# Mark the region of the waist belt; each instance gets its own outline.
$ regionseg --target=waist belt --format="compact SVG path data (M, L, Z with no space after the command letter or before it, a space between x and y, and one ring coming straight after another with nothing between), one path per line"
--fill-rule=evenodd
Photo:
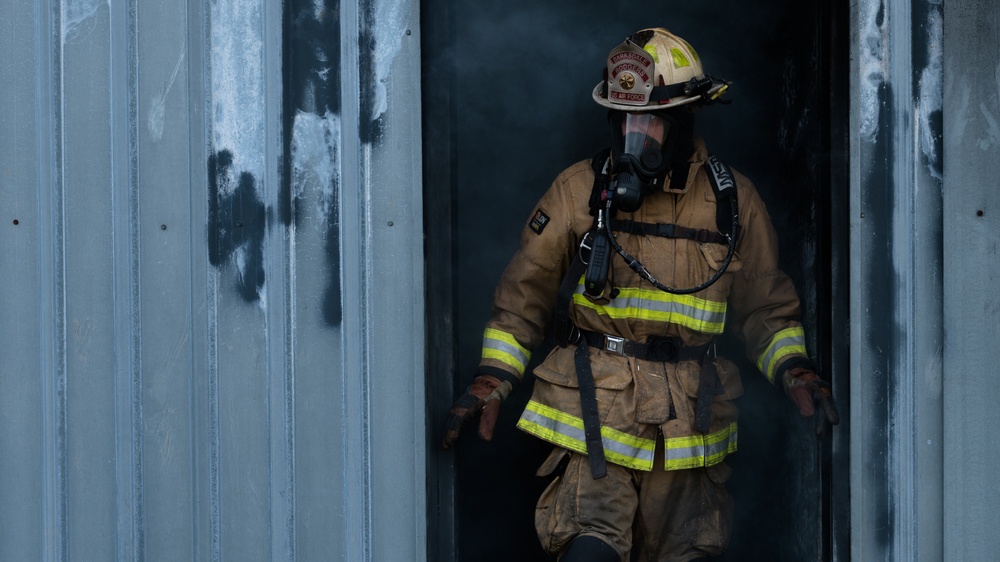
M621 337L595 332L580 330L580 337L590 346L623 356L628 356L651 361L666 362L676 362L693 360L700 362L712 349L715 342L699 346L685 346L679 338L652 337L645 343L636 342Z

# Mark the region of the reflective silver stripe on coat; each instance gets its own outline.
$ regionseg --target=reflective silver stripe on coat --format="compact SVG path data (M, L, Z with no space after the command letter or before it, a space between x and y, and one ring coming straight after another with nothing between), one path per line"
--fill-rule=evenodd
M573 451L586 454L586 439L581 419L535 402L531 401L524 411L518 424L519 428L538 437ZM602 426L602 441L606 459L616 464L647 471L652 469L655 441L636 437ZM612 437L617 433L621 439L635 442L630 445Z
M775 379L775 370L783 358L790 355L796 355L807 356L804 331L800 325L777 332L772 338L767 348L757 361L758 368L772 383Z
M720 334L724 331L727 306L726 302L711 301L688 295L675 295L654 290L635 288L619 288L619 295L607 304L595 304L583 296L584 289L583 285L578 285L573 300L575 305L591 309L601 315L616 319L630 319L656 321L677 324L701 333Z
M488 328L484 331L482 357L484 359L495 359L516 370L519 375L523 375L531 356L530 351L520 345L512 335L499 330Z

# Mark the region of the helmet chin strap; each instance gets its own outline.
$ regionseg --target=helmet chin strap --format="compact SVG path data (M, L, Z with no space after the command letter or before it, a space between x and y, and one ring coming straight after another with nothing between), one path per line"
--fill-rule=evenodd
M686 187L686 182L690 166L690 159L694 151L694 112L686 109L672 111L667 110L661 113L670 113L670 117L674 122L671 132L674 136L670 154L665 156L669 161L668 169L670 173L670 188L682 192ZM660 179L665 182L665 177Z

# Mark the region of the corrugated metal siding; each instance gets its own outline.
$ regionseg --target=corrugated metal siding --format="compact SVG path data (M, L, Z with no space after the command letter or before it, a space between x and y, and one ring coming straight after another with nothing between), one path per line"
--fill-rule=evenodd
M2 0L0 7L2 62L0 164L2 304L9 318L0 325L0 498L0 558L14 560L327 560L415 560L424 557L425 513L422 243L420 168L418 9L411 1L322 2L192 1L184 3ZM295 26L317 28L312 53L327 52L324 68L295 69L285 63ZM334 91L345 103L307 106L306 95L286 103L305 84Z
M995 560L1000 538L989 529L1000 498L992 464L1000 453L1000 443L993 428L996 411L991 391L998 362L996 279L1000 273L996 256L998 151L1000 136L997 132L1000 10L995 2L970 1L894 3L876 0L852 3L851 214L851 433L852 560Z
M889 3L860 1L856 16L856 65L852 163L852 361L851 395L853 407L852 432L853 560L941 560L941 485L942 471L940 357L942 344L941 271L941 148L923 139L940 135L941 79L940 75L941 7L925 3Z
M943 343L941 293L941 145L926 139L941 139L941 5L933 2L898 3L859 1L854 12L852 46L854 54L851 171L851 412L852 560L942 560L942 464L941 347Z
M944 321L943 376L944 438L943 455L945 462L943 526L945 560L996 559L1000 550L1000 537L994 524L1000 499L996 462L1000 457L1000 435L995 429L998 411L993 391L1000 362L1000 308L998 244L1000 240L1000 19L1000 5L992 0L968 0L946 4L943 31L943 116L944 150L943 231L943 297Z

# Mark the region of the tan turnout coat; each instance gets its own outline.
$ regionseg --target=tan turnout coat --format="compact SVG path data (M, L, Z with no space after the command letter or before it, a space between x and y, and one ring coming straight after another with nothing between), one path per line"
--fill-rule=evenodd
M569 318L579 328L643 342L650 336L674 336L691 346L709 343L726 329L738 331L750 357L770 381L780 380L780 368L790 360L807 356L799 315L799 300L790 279L778 269L777 238L763 203L749 179L734 171L741 229L736 253L724 275L713 286L692 295L674 295L658 290L634 272L615 254L608 289L597 300L583 293L582 278L570 305ZM694 430L694 406L700 372L698 362L663 363L646 361L591 348L590 355L598 402L606 461L636 469L652 470L655 442L662 432L665 448L664 470L714 466L737 448L737 409L732 401L743 393L736 366L722 357L715 360L724 391L714 397L711 427L705 435ZM563 171L538 203L521 236L521 246L505 270L495 292L493 315L485 330L480 371L522 378L532 350L541 343L553 316L558 289L584 235L594 225L588 204L595 178L589 161L582 161ZM564 448L586 454L573 346L554 348L536 369L533 394L517 425L520 429ZM717 243L700 243L694 240L617 233L617 240L626 251L642 262L657 280L671 288L693 287L710 278L726 257L728 247ZM704 143L698 138L685 190L666 190L646 196L636 213L618 213L615 218L717 231L715 198L705 167L707 155ZM619 290L614 299L610 298L612 286Z

